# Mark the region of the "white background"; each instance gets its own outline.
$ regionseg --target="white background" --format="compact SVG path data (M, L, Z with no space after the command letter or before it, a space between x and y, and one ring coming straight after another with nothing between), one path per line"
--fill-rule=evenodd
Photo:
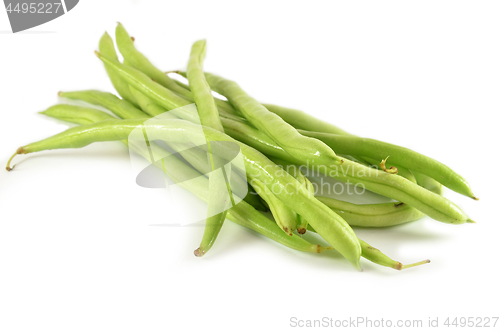
M358 272L335 253L320 256L293 251L227 221L214 248L202 259L193 256L204 228L152 226L169 218L169 211L162 207L163 191L140 188L135 184L125 148L118 143L97 144L80 150L54 151L19 157L14 172L0 172L0 330L234 330L288 330L292 316L302 320L323 318L344 319L360 317L397 320L438 318L441 325L447 317L500 317L498 274L499 197L498 190L498 122L500 79L500 4L495 1L369 1L339 2L107 1L85 0L63 17L20 34L11 34L6 12L0 9L2 125L0 132L0 161L5 162L17 147L65 130L67 124L46 118L36 113L58 102L57 91L95 88L111 91L104 69L93 53L104 30L114 35L115 21L121 21L136 40L136 46L163 70L185 68L192 41L207 37L209 49L204 68L235 80L259 100L302 109L358 135L375 138L411 148L444 162L466 178L481 201L477 202L446 190L445 195L456 203L478 224L448 225L427 218L404 226L381 230L355 230L359 236L405 264L428 258L432 264L400 272L363 261L364 272Z

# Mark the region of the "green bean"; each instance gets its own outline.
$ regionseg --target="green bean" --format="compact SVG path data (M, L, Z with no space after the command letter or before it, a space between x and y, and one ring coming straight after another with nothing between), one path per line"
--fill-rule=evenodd
M39 113L62 120L75 123L82 124L89 124L102 121L116 118L111 115L96 109L77 106L73 105L63 104L60 104L50 107L44 111L39 112Z
M202 126L210 127L221 132L224 132L219 116L217 108L209 86L205 78L202 67L206 51L206 40L199 40L193 44L187 68L187 74L194 100L196 104L200 120Z
M206 50L206 40L199 40L192 45L191 52L187 67L188 79L192 88L192 93L197 109L201 124L219 131L224 132L215 102L210 89L205 79L202 68ZM226 205L228 201L219 198L224 195L226 190L231 197L232 193L228 182L226 187L220 184L225 183L227 176L224 165L220 166L220 171L216 171L211 146L211 142L207 139L207 144L212 167L212 171L209 176L209 184L210 192L208 206L208 211L209 215L215 215L207 217L205 229L203 237L199 247L195 252L195 256L203 256L213 245L223 225L227 212ZM222 212L216 214L212 213L222 210Z
M275 186L281 191L276 195L285 205L306 218L318 233L347 259L357 270L361 268L359 263L361 252L359 241L352 230L345 221L326 206L313 197L307 190L290 175L281 171L279 167L268 160L264 155L240 142L234 140L224 134L210 128L204 127L205 136L212 141L228 141L235 142L240 146L244 159L247 175L251 179L261 180L272 192ZM126 139L132 130L140 126L147 132L151 142L157 139L176 142L188 141L196 134L198 129L196 125L182 120L171 120L158 123L146 123L142 120L109 120L103 122L76 127L51 137L19 148L9 161L7 168L15 155L31 153L51 149L74 148L81 148L94 142L119 140Z
M439 221L452 224L462 224L471 221L465 213L457 206L447 199L425 189L400 176L397 176L364 166L355 162L345 159L341 165L328 167L320 165L308 164L300 160L294 159L279 146L263 133L243 123L222 118L226 133L232 136L233 138L275 157L297 164L304 164L326 175L341 181L362 185L367 189L410 205L431 217ZM234 125L235 130L227 128Z
M139 109L134 106L129 102L123 99L119 98L113 94L108 92L104 92L96 90L81 90L83 91L63 92L59 92L59 96L71 99L81 100L91 104L101 106L108 109L112 112L119 117L124 118L139 118L144 117L145 114Z
M114 87L120 96L134 105L134 106L138 107L139 105L130 91L128 85L120 76L116 74L114 70L110 69L106 64L105 67L106 71ZM115 50L113 40L106 31L101 38L99 42L99 51L106 56L115 60L118 61L118 57Z
M279 227L286 233L290 236L296 230L297 226L297 214L290 208L285 205L282 201L278 199L268 187L263 183L257 179L253 179L250 183L256 191L264 200L268 205L275 220Z
M299 159L315 161L319 164L331 165L342 163L341 159L326 145L318 140L305 137L298 133L296 129L284 121L278 116L270 112L257 101L244 92L236 83L211 74L206 74L207 80L212 89L226 97L232 105L242 113L249 122L272 139L289 154L294 157Z

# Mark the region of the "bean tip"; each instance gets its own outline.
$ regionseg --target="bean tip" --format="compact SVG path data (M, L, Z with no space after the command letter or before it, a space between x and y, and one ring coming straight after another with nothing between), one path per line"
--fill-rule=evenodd
M96 50L95 52L94 50L95 55L100 58L101 58L101 54Z
M472 198L473 199L477 201L479 201L479 197L478 199L477 197L473 195Z
M202 257L206 254L205 253L201 248L197 248L194 252L194 255L197 257Z
M20 154L24 151L21 146L11 157L10 157L6 165L6 170L9 171L13 170L15 166L16 165L10 166L10 164L16 155Z
M470 219L468 219L466 223L469 223L476 224L476 222Z
M302 235L306 233L306 228L301 228L303 227L297 229L297 231L298 233Z
M59 97L62 97L64 92L62 91L60 91L57 93Z

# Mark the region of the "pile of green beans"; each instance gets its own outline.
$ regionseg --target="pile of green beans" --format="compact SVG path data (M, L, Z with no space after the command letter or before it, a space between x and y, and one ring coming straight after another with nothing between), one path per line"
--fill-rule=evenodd
M51 106L40 114L79 125L53 136L20 147L8 161L6 169L13 170L12 160L17 155L56 149L81 148L96 142L119 141L161 169L164 173L207 204L207 217L203 237L194 255L198 257L205 255L214 245L226 218L289 248L314 253L335 250L360 271L360 257L380 265L400 270L431 262L427 260L405 265L390 258L358 237L355 232L356 227L391 227L427 217L449 224L474 223L459 207L443 196L443 186L477 200L464 178L442 163L406 148L372 139L355 136L333 125L294 109L261 103L246 93L236 82L202 71L206 50L206 40L200 40L193 43L186 71L175 71L187 79L187 84L170 76L155 66L138 49L123 25L119 23L115 32L116 45L124 60L120 62L112 37L107 32L100 38L98 55L117 94L95 90L59 92L61 98L86 102L87 107L65 103ZM322 196L310 179L314 173L357 185L394 200L388 203L354 204L331 196ZM231 180L248 188L248 193L232 192L224 164L231 161L223 152L215 152L223 142L237 144L243 158L244 168L231 170ZM137 127L147 133L148 153L138 147L129 136ZM302 236L308 230L323 238L331 246L324 246L305 240ZM185 148L186 144L201 139L206 142L206 147ZM177 153L173 155L156 141L161 141ZM167 155L161 161L153 159L153 155ZM201 180L183 182L181 178L201 178ZM225 96L225 100L213 96L213 91ZM109 113L92 107L92 105L107 109ZM233 199L233 193L240 196L236 204ZM224 198L228 193L232 200Z

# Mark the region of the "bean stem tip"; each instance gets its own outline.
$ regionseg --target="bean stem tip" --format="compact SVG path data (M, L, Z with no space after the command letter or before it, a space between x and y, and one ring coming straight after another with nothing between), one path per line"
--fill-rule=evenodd
M389 157L388 155L384 160L382 160L380 164L380 168L385 172L392 174L397 174L398 172L398 171L397 167L391 166L388 170L386 167L386 162Z
M10 164L15 156L19 153L18 152L17 150L10 158L7 163L6 168L7 171L10 171L14 169L15 165L14 164L11 168Z
M406 269L418 266L425 264L427 264L431 262L428 258L427 260L425 260L415 263L405 265L404 264L400 270Z

